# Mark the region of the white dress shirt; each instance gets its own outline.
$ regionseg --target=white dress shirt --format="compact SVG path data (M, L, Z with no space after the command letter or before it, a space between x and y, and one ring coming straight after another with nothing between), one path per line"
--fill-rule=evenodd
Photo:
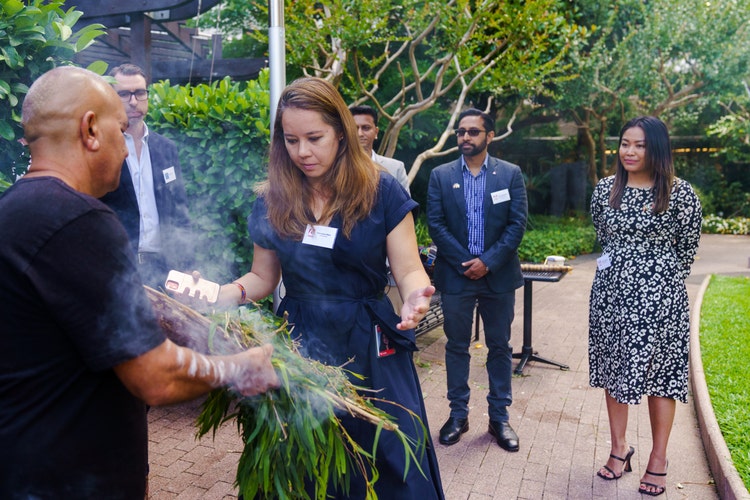
M150 154L148 144L148 129L144 123L145 131L141 147L140 158L136 156L135 142L133 136L127 133L124 134L129 154L126 160L131 176L140 214L140 228L138 252L161 252L158 211L156 203Z

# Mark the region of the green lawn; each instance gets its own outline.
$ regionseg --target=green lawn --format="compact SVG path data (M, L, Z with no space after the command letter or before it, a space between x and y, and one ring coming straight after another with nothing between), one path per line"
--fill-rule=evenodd
M718 423L731 454L734 464L746 486L750 489L750 277L713 276L704 296L701 309L700 332L701 353L707 385Z

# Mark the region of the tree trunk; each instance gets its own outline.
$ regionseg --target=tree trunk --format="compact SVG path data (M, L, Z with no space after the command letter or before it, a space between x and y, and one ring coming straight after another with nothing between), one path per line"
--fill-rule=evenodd
M607 118L605 114L600 117L600 126L598 142L599 142L600 164L599 174L603 177L609 175L609 170L607 162L606 151Z
M574 114L578 127L579 142L582 143L587 153L588 175L589 180L592 186L596 185L598 181L596 157L596 144L591 133L591 117L589 111L585 111L582 119L578 114Z

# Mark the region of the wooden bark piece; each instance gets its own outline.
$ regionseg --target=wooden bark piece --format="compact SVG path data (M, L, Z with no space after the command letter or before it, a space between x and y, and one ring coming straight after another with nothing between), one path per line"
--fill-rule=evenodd
M144 285L147 296L151 302L160 327L171 341L181 346L187 347L201 353L209 354L209 346L208 339L211 326L211 322L195 310L163 293Z

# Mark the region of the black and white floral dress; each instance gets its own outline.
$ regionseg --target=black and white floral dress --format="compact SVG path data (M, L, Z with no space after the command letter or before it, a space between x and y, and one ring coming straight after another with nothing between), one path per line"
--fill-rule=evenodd
M677 178L674 182L668 210L658 214L652 214L654 196L651 189L625 188L620 209L609 207L609 196L614 180L612 176L600 180L593 192L591 203L591 215L603 253L599 260L590 296L589 329L589 354L590 386L605 388L619 403L638 404L643 395L661 396L687 402L689 333L689 301L684 281L689 274L700 238L702 216L700 202L689 183Z

